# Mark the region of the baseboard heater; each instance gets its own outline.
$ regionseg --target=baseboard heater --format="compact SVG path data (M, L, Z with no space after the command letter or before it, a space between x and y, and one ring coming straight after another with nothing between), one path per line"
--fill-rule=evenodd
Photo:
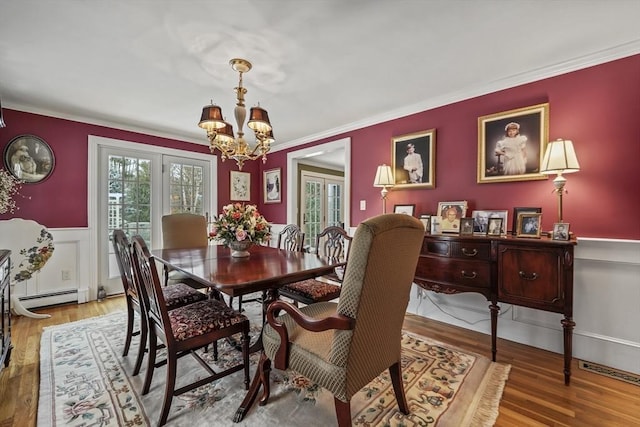
M26 308L38 308L71 302L78 302L78 289L75 290L62 291L36 295L24 296L18 298Z

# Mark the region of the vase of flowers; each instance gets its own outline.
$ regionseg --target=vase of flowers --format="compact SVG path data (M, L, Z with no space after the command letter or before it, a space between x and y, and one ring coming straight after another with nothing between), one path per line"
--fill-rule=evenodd
M244 204L240 203L233 203L223 207L222 213L212 222L209 234L209 239L221 241L230 248L232 257L245 257L249 256L248 249L254 244L262 243L266 241L270 238L270 225L260 213L255 205Z

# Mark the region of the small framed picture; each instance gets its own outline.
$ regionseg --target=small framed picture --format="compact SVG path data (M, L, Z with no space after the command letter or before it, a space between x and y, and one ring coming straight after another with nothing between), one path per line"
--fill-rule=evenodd
M430 227L431 215L425 214L421 214L419 220L424 224L425 230L426 232L430 232Z
M514 235L518 234L517 233L517 220L519 213L523 213L527 212L534 213L541 213L542 209L539 207L515 207L514 206L513 211L512 227L511 232Z
M502 222L503 222L502 218L496 217L492 217L494 218L489 218L488 221L487 236L500 236L501 234L502 226Z
M437 215L433 215L432 217L431 215L430 230L430 234L435 235L442 234L441 227L441 218Z
M37 183L43 181L49 177L53 171L55 164L55 160L53 152L50 146L42 139L33 135L21 135L12 139L7 145L5 149L3 159L6 170L16 178L27 184L32 183Z
M474 226L474 222L473 218L461 218L460 221L460 236L471 236L474 234L473 230Z
M486 235L488 231L489 219L492 218L502 218L501 233L502 235L506 234L505 225L507 222L508 210L474 210L472 213L472 217L474 220L474 232L482 235Z
M281 203L281 171L280 167L275 169L267 170L263 172L263 185L264 203Z
M230 171L230 199L233 201L250 201L250 172Z
M568 241L569 239L569 223L554 223L552 236L552 240Z
M450 202L439 202L438 205L437 215L439 216L440 228L441 232L446 233L454 233L458 234L460 230L460 219L466 216L467 208L467 201L452 201Z
M517 232L516 236L519 237L540 238L541 232L541 213L521 213L518 215L517 226Z
M415 204L408 204L404 205L394 205L394 213L411 215L412 217L414 214L415 208Z

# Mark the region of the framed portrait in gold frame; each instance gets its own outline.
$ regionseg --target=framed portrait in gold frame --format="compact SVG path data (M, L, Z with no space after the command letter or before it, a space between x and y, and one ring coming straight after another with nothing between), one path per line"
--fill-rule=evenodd
M435 188L435 129L413 133L392 138L392 168L394 176L394 188Z
M478 149L477 182L482 183L535 180L545 179L548 177L540 173L540 168L548 139L548 126L549 104L545 103L478 117Z

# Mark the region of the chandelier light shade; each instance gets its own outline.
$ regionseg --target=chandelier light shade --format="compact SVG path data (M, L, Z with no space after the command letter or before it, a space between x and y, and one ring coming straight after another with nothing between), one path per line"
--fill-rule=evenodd
M566 179L563 174L578 172L581 169L571 140L558 139L552 142L547 145L541 166L540 173L547 175L557 174L557 177L553 181L555 189L554 190L558 196L558 214L559 222L563 222L563 194L565 190Z
M385 164L384 164L377 167L377 169L373 185L375 187L382 187L381 193L381 197L383 201L383 214L386 213L386 199L388 191L387 187L393 187L394 183L394 179L391 167Z
M201 116L198 126L205 130L210 143L210 149L213 154L216 149L220 151L222 160L234 159L241 171L245 161L261 158L264 162L274 140L273 133L267 111L259 106L251 108L247 125L254 133L257 143L251 148L244 138L244 124L246 117L246 110L244 102L244 96L247 91L243 86L243 74L249 71L252 67L251 63L245 59L235 58L230 60L231 67L239 73L239 83L235 89L237 101L234 111L237 127L237 135L234 135L233 126L224 120L221 107L213 104L203 107Z

